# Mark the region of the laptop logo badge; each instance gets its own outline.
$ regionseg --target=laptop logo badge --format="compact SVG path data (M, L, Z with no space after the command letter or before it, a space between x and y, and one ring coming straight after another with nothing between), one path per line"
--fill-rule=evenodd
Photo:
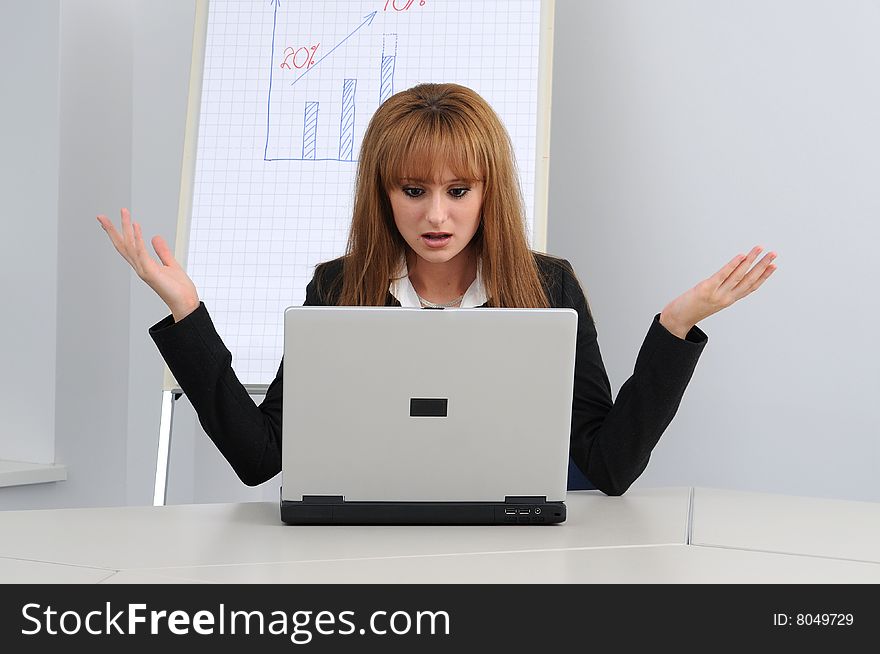
M410 398L410 417L447 417L448 402L448 398Z

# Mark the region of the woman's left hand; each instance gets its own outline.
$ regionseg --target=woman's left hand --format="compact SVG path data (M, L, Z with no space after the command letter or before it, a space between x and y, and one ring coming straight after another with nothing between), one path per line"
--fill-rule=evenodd
M680 338L684 338L687 334L698 322L731 305L758 289L778 267L771 263L776 257L776 252L768 252L756 265L752 266L763 248L756 245L747 255L738 255L720 270L666 305L660 316L660 322L666 329Z

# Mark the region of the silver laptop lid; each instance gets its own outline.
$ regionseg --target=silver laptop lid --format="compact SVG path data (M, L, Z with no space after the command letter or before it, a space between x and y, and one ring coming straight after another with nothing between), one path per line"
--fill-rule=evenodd
M571 418L577 315L572 309L492 309L426 310L389 307L289 307L285 313L284 350L282 500L300 501L304 495L342 495L346 501L503 502L506 496L546 496L548 501L565 500Z

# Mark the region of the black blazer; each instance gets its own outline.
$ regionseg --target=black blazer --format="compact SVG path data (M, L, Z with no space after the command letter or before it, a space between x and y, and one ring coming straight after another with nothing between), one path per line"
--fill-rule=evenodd
M708 337L696 326L682 340L666 330L655 315L636 360L632 376L622 385L615 401L600 353L595 326L588 303L568 261L536 253L536 263L551 307L576 309L578 320L570 454L569 489L596 488L611 496L624 493L646 467L652 450L674 416ZM149 329L150 334L175 377L195 409L202 426L244 483L254 486L274 477L281 469L281 435L283 360L263 402L257 407L231 368L232 356L219 337L203 302L198 309L176 324L170 315ZM343 258L320 264L307 288L304 305L335 305L341 283ZM386 299L387 306L399 306L399 302L389 293Z

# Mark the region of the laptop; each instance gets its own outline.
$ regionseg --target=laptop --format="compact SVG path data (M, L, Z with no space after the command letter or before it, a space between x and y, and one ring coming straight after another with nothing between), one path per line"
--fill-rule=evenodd
M573 309L514 309L492 308L438 310L392 307L308 307L290 307L284 313L284 340L281 517L286 524L550 524L565 521L577 316Z

